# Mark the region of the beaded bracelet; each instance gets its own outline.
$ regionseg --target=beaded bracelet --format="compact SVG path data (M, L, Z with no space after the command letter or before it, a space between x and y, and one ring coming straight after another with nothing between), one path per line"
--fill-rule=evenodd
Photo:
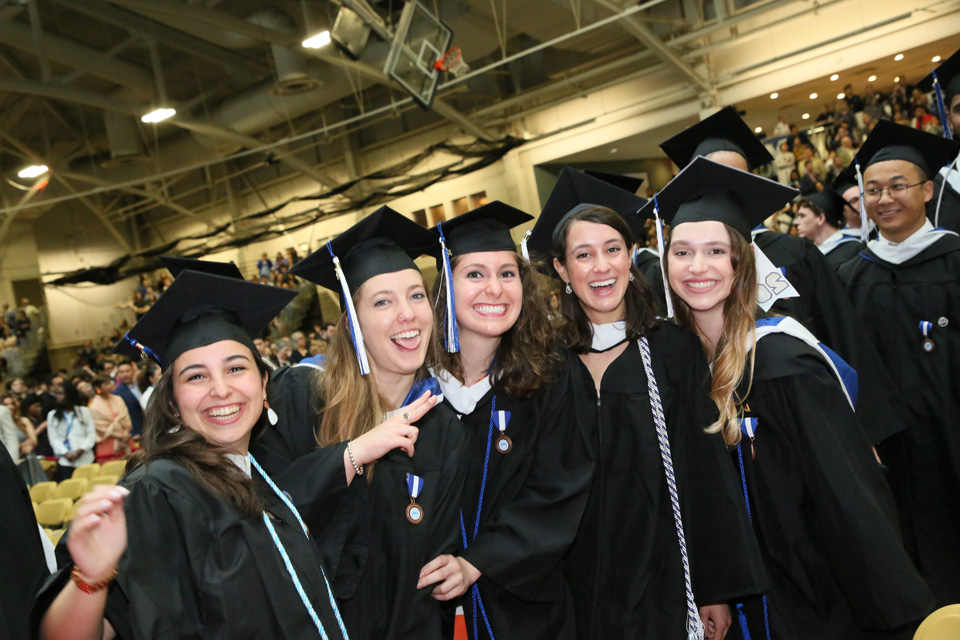
M364 472L363 465L357 465L352 449L351 443L352 441L348 440L346 446L347 452L351 463L354 468L357 475L363 475Z
M100 591L104 589L114 580L117 575L117 570L115 567L110 576L102 581L91 584L85 581L78 567L74 566L71 573L71 579L81 591L87 594L92 594Z

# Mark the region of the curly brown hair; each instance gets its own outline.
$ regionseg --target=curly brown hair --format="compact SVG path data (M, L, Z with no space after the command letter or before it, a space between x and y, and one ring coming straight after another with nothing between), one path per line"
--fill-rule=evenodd
M658 325L651 286L637 267L631 263L630 272L634 278L628 283L625 297L626 338L631 341L638 340ZM566 266L567 237L573 224L580 221L589 222L609 226L621 235L628 250L636 243L633 233L621 215L606 207L596 206L582 209L562 222L552 248L552 255L562 265ZM593 332L590 321L576 296L563 294L561 298L561 308L566 321L562 327L564 346L577 353L587 353L592 346Z
M186 469L201 487L249 516L257 515L263 511L264 503L253 481L226 457L223 449L210 443L199 433L183 425L175 401L172 366L167 366L155 388L145 413L144 428L141 440L141 449L132 454L126 468L127 475L138 467L148 465L153 459L171 459ZM252 358L261 377L268 379L270 370L256 350L252 350ZM263 412L251 431L251 441L255 440L266 427L266 418Z
M559 364L560 359L555 350L556 342L556 330L549 320L546 298L538 283L537 272L525 259L517 255L517 262L522 288L522 307L516 323L501 336L489 374L491 384L501 389L508 395L515 398L528 398L533 396L551 379L553 367ZM441 348L435 351L436 355L431 361L431 366L449 372L464 384L462 364L459 353L450 353ZM443 271L437 274L433 289L433 298L438 300L443 293ZM434 304L435 323L439 328L444 322L445 304ZM451 269L455 269L459 261L465 256L456 256L451 262Z

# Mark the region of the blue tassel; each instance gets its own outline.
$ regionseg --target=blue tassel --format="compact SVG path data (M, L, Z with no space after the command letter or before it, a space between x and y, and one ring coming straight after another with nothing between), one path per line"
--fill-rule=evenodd
M945 138L951 141L953 138L947 117L947 111L940 84L936 71L932 71L933 82L939 115Z
M331 255L344 298L344 304L348 317L348 325L362 376L371 373L362 334L353 303L351 293L345 275L342 270L339 259L334 253L331 242L327 242L326 247Z
M752 640L747 622L746 616L743 610L743 604L739 602L736 606L738 617L738 621L742 634L743 640Z
M460 351L455 305L454 293L452 283L452 270L449 258L450 254L446 247L446 241L442 229L442 223L438 223L437 228L440 238L443 267L443 279L446 292L446 312L444 318L444 345L447 352L455 353Z
M148 357L158 364L162 366L162 360L153 350L132 338L128 332L124 334L124 339L130 344L141 352L142 357Z

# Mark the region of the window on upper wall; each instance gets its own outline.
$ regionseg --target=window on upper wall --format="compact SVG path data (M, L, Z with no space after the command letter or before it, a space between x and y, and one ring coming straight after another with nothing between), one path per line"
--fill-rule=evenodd
M486 205L489 201L485 191L481 191L470 195L470 210Z
M422 226L427 227L431 226L429 223L426 212L427 211L423 209L413 211L412 215L415 222Z
M462 197L457 199L452 202L454 216L458 216L463 214L470 210L467 197Z
M446 220L445 208L443 204L438 204L428 208L431 220L432 225L435 225Z

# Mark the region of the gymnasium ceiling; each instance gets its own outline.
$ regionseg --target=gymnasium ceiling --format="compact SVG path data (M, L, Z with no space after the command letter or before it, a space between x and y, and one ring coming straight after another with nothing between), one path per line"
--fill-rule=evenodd
M36 219L52 206L80 207L94 215L129 252L140 247L138 238L170 217L190 218L209 225L211 213L224 210L237 195L250 196L298 177L311 180L318 195L363 172L363 156L414 133L450 124L476 139L496 141L511 133L510 118L530 108L556 103L609 84L628 74L666 63L686 78L695 63L684 61L709 39L714 48L744 35L736 25L772 12L810 10L811 0L659 0L643 3L619 0L421 0L449 26L474 75L462 80L445 74L432 111L422 110L381 72L388 44L374 33L358 61L331 46L305 50L302 39L332 26L340 3L317 0L0 0L0 242L13 219ZM393 30L403 5L402 0L341 0L378 17L386 30ZM771 113L799 102L807 87L783 91L784 101L775 106L758 99L749 108ZM32 163L50 166L44 189L16 174ZM174 106L177 115L159 124L142 124L140 116L158 106ZM620 156L652 153L638 141L618 145ZM609 147L595 150L599 158L610 160Z

